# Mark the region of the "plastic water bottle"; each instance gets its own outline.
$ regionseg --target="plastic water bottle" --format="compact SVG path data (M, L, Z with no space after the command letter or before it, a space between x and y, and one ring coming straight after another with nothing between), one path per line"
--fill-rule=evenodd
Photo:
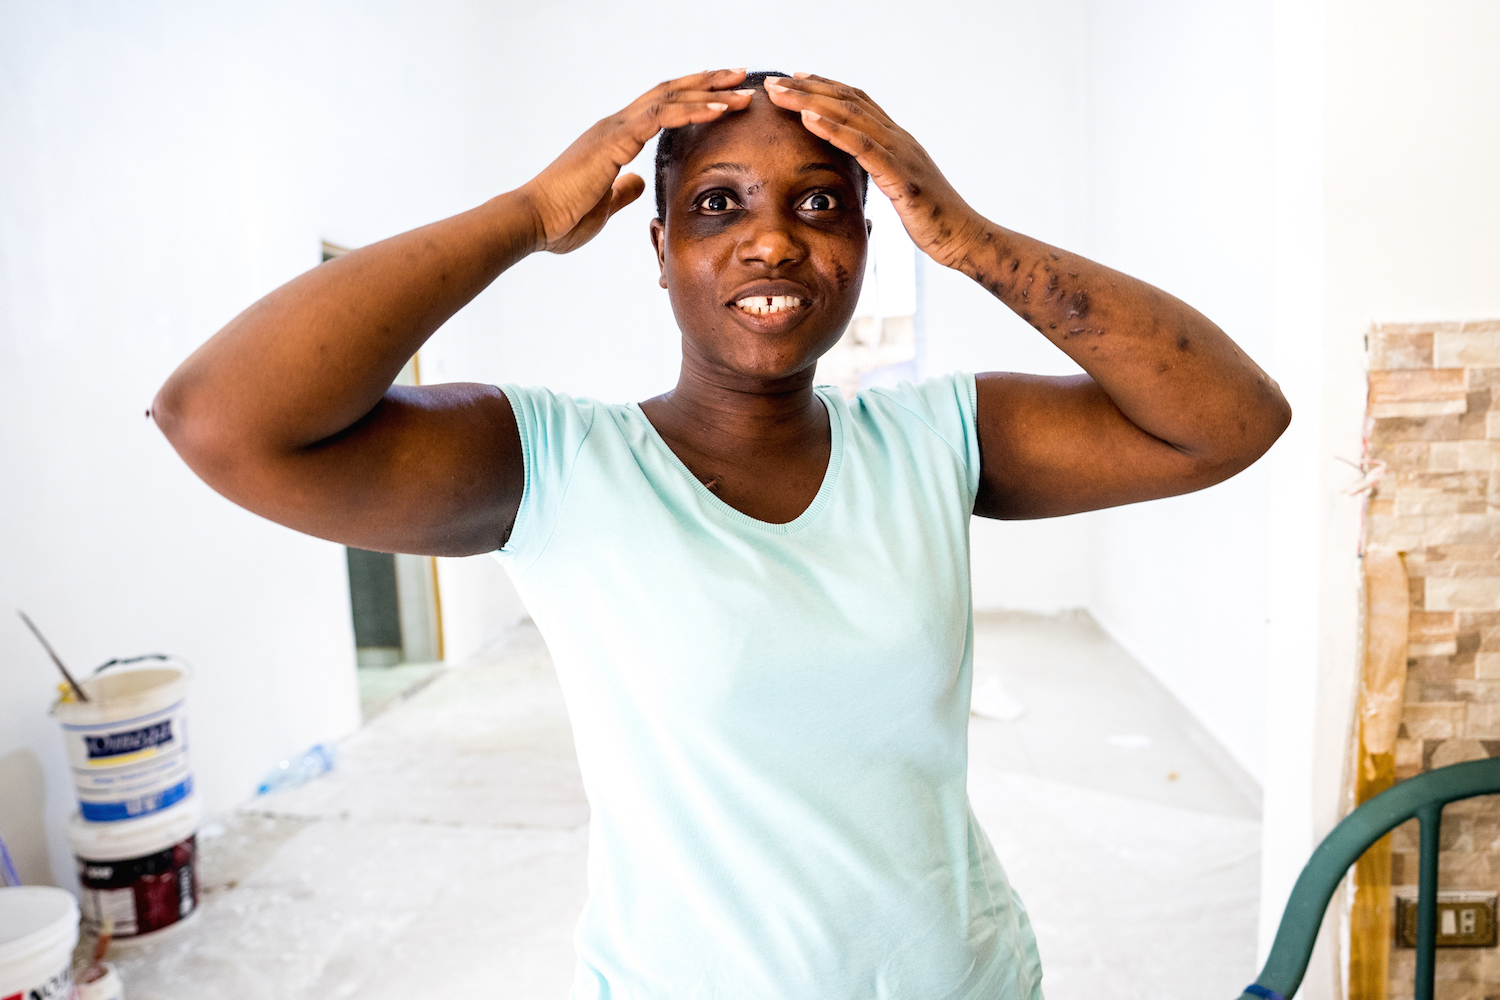
M336 764L337 748L331 744L316 744L294 760L281 760L258 786L257 795L300 786L332 770Z

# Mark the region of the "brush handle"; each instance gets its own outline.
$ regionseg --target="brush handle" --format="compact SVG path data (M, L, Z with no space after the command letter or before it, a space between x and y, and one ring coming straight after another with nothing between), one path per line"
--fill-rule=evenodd
M90 700L39 630L25 613L18 609L17 613L32 633L42 645L80 701L87 704Z

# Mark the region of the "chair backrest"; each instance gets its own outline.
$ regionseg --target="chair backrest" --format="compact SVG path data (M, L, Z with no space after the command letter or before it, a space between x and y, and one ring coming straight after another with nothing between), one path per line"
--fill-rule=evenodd
M1435 964L1439 835L1442 807L1450 802L1485 794L1500 793L1500 757L1440 767L1402 782L1362 804L1336 826L1313 853L1294 886L1264 968L1239 1000L1291 1000L1303 979L1328 903L1347 870L1381 837L1414 816L1420 821L1420 849L1415 1000L1432 1000Z

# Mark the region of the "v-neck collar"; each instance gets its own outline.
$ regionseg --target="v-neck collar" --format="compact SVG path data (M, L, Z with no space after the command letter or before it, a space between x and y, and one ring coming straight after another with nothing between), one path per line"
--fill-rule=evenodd
M650 438L665 457L689 482L708 507L733 522L776 534L790 534L801 529L817 517L831 499L842 462L844 446L844 423L842 413L842 398L831 398L830 393L837 394L837 388L826 386L814 386L815 391L822 402L829 418L830 448L828 463L819 489L810 504L792 521L781 523L764 521L748 515L721 499L697 478L666 442L639 404L634 402L627 404L641 420Z

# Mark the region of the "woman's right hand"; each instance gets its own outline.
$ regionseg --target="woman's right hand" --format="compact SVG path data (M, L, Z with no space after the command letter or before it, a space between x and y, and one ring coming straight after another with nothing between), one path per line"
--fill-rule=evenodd
M619 174L660 130L712 121L729 111L745 110L750 104L752 92L731 90L746 78L745 68L704 72L660 83L616 114L599 121L542 172L520 189L532 207L536 230L536 248L564 254L584 245L600 231L610 216L638 198L646 188L639 174Z

